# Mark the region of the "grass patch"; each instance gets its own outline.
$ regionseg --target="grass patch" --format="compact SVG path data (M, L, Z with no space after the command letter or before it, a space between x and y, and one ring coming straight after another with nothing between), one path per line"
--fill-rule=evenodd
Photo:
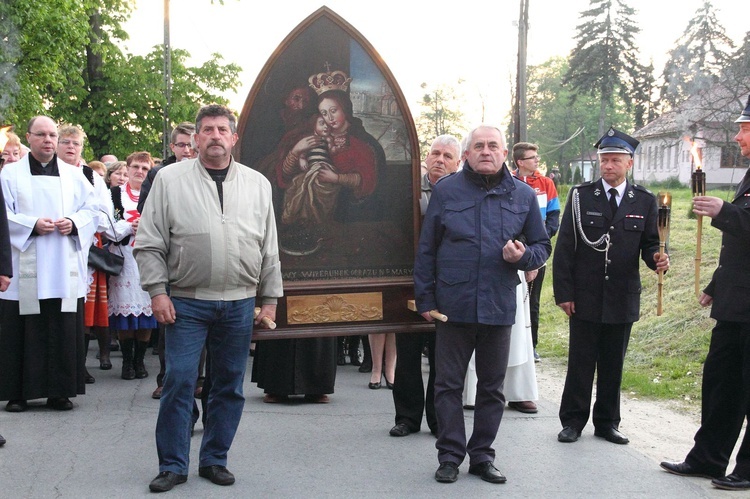
M704 309L698 304L695 292L695 272L697 221L691 217L692 193L688 188L670 189L673 199L668 247L671 267L664 279L663 315L656 317L657 287L657 275L641 263L642 292L640 320L634 324L624 370L623 390L639 397L699 403L703 361L706 355L714 322L709 316L710 309ZM555 305L552 288L552 259L550 258L541 297L539 345L537 349L542 356L566 361L568 346L568 321L564 313ZM721 232L710 226L710 219L704 218L703 223L702 248L700 259L700 291L708 284L717 264ZM732 192L710 190L707 194L729 200ZM561 204L563 207L569 189L561 189Z

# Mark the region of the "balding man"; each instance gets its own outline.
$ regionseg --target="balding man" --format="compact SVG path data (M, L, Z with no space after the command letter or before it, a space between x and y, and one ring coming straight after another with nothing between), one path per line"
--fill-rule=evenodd
M414 269L415 296L417 309L426 320L433 321L430 312L436 309L448 317L448 321L436 323L436 361L435 404L438 426L437 444L439 466L434 478L441 483L456 482L459 466L468 455L470 460L469 473L491 483L504 483L507 479L494 465L495 452L492 446L502 418L505 402L503 386L509 355L510 333L516 312L516 287L519 282L518 271L538 269L551 253L551 244L543 224L535 193L529 186L513 177L505 164L508 150L502 133L497 127L481 126L469 133L463 170L439 182L434 188L423 223ZM467 367L474 350L478 382L473 433L467 442L462 404L462 395Z
M438 426L434 403L435 368L434 370L435 332L428 333L403 333L396 335L397 362L395 372L393 395L395 411L395 424L390 431L390 436L401 437L420 431L423 413L425 413L428 426L433 435L437 435ZM450 135L441 135L435 139L425 160L426 172L422 177L421 186L420 208L423 215L426 211L433 187L441 178L456 171L459 165L461 148L458 139ZM426 395L422 375L422 351L427 347L430 368L426 391Z
M97 227L99 202L92 185L77 168L62 161L56 155L58 132L55 122L46 116L38 116L29 121L27 137L31 152L19 161L5 167L0 177L8 218L13 260L13 275L8 289L0 294L0 400L7 400L6 411L19 413L27 409L27 400L47 398L47 406L57 410L69 410L74 408L70 398L85 393L85 366L84 333L82 325L83 298L87 292L87 253Z

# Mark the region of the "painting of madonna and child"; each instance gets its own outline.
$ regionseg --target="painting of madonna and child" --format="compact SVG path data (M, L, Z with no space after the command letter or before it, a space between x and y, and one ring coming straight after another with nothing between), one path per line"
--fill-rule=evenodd
M286 284L298 281L386 278L409 278L412 271L416 230L414 197L419 165L413 161L418 149L415 132L402 95L390 73L367 42L354 30L331 16L323 15L304 22L288 36L265 66L248 97L240 122L240 161L264 174L273 187L283 275Z

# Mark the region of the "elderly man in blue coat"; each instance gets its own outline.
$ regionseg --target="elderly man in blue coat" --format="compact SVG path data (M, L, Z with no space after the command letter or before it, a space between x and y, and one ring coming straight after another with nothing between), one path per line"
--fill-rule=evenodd
M504 483L507 479L494 465L495 452L492 446L502 417L505 404L503 386L509 353L510 331L515 319L518 270L534 270L543 265L551 251L551 244L543 223L534 191L527 185L513 177L504 162L508 151L502 131L492 126L481 126L468 133L464 167L459 172L442 178L434 188L424 219L414 271L415 295L418 310L426 320L433 320L430 312L438 311L448 317L447 321L436 324L436 362L435 405L438 422L437 444L439 467L435 474L437 482L450 483L456 481L459 467L468 452L470 463L469 472L490 483ZM476 351L477 391L473 432L467 444L462 405L462 394L467 367L473 351Z

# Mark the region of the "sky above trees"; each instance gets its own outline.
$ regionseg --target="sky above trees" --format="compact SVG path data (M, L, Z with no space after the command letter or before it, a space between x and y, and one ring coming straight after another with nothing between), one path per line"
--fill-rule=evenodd
M224 4L209 0L182 0L171 2L171 34L173 47L186 48L199 61L214 52L221 53L226 61L242 66L240 89L228 97L233 106L240 110L259 71L284 37L307 16L324 4L339 14L364 35L381 55L396 77L415 113L422 96L421 84L426 82L432 85L455 83L460 77L467 102L466 122L473 123L480 119L481 98L485 99L486 121L504 125L509 110L511 84L515 70L518 2L506 1L467 0L446 7L427 0L381 0L371 3L349 0L286 0L282 2L257 2L224 0ZM641 62L647 66L652 58L657 76L661 73L668 55L690 20L701 7L703 0L627 0L636 11L635 19L641 31L635 40L640 49ZM530 0L529 65L541 64L554 55L567 56L575 46L575 36L580 13L589 8L589 0ZM163 2L156 0L138 0L136 10L126 27L132 39L125 45L134 53L145 53L163 40L162 22ZM748 26L740 2L714 2L718 9L718 18L735 44L740 45Z

